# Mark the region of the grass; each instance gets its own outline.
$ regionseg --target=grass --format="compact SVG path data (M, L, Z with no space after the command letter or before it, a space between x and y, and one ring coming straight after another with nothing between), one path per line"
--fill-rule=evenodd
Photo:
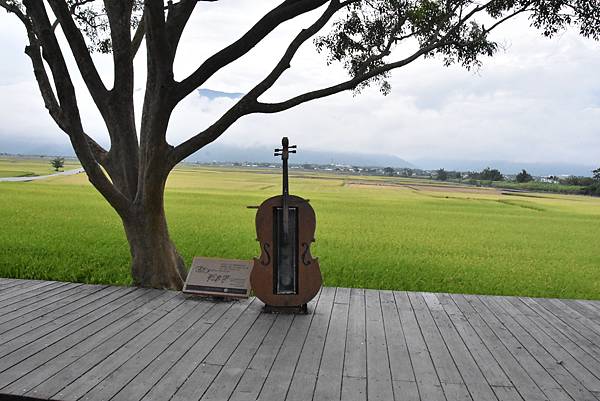
M34 172L26 171L2 170L4 171L0 171L0 178L11 177L18 177L35 176Z
M535 182L535 181L524 183L509 182L505 181L501 181L499 182L492 182L491 185L495 187L502 188L514 189L530 191L543 192L561 193L568 194L579 194L585 188L581 186L571 185L566 185L553 183Z
M415 190L405 186L348 185L368 178L313 174L305 175L293 172L290 179L291 192L309 199L317 214L317 232L312 254L319 257L325 285L423 291L600 299L600 253L596 248L600 234L600 199L563 195L505 196L496 191L456 192L452 187ZM28 183L0 183L0 217L4 228L0 233L0 276L130 285L128 248L118 216L88 183L83 174ZM189 266L194 255L249 259L259 254L254 225L255 210L245 208L280 192L280 176L272 171L204 168L185 166L173 172L168 182L165 200L172 238Z
M37 157L30 156L26 157L0 157L0 178L7 177L36 176L54 174L55 170L50 164L52 157ZM79 163L72 160L65 160L63 170L68 170L80 167Z

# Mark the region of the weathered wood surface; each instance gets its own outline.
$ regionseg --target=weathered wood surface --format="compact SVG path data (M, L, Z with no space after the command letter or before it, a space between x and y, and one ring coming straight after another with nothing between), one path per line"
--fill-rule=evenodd
M0 279L0 393L45 399L74 400L380 400L436 401L600 400L600 302L509 297L419 293L338 288L323 288L309 306L309 315L272 315L261 313L261 302L253 298L244 301L218 302L188 298L178 292L40 281Z

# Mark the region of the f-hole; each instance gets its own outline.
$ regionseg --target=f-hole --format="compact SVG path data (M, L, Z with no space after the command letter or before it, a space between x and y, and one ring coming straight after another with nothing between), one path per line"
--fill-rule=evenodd
M283 208L277 206L274 210L274 225L273 229L274 237L274 247L273 294L283 295L298 294L298 289L298 216L296 207L289 207L289 225L288 229L289 231L287 241L284 241L283 224Z

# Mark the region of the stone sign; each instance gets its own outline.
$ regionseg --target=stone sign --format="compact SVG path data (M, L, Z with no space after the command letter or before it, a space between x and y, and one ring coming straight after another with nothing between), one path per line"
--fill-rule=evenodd
M193 261L183 288L182 293L198 295L224 297L246 298L249 296L250 288L249 277L253 266L253 262L248 260L222 259L199 257L195 257Z

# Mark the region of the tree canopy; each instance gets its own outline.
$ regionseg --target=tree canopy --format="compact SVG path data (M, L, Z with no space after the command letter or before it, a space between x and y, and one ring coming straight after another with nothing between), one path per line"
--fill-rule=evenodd
M516 175L516 181L519 183L524 183L529 182L533 180L533 178L524 168L521 172Z

